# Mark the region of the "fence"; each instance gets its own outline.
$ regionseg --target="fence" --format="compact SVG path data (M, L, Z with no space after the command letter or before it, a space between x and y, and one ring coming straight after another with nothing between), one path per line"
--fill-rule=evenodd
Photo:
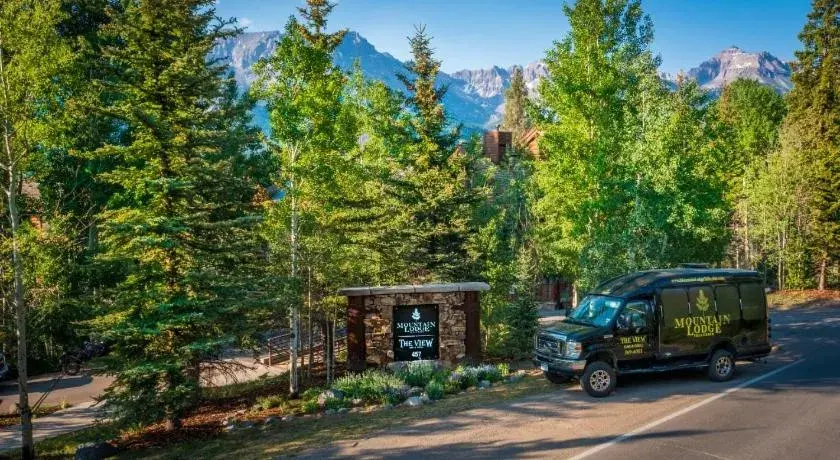
M286 332L279 335L271 337L267 339L267 357L265 364L270 365L287 363L290 358L290 351L292 336L291 332ZM309 331L302 331L298 349L299 359L302 359L311 353L313 362L323 362L324 358L324 339L322 331L316 328L312 333L310 350L310 342ZM345 350L346 350L346 329L339 329L334 331L333 340L333 352L334 356Z

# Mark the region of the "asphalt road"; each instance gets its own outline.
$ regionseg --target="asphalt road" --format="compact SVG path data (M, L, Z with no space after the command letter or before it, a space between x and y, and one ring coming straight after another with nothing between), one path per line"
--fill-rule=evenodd
M704 373L686 372L621 378L614 396L599 400L590 398L576 385L559 386L556 392L454 414L446 417L386 428L363 439L342 441L302 453L307 458L345 457L362 458L541 458L768 459L787 458L840 459L840 308L772 312L774 341L780 348L764 363L739 363L735 379L724 384L707 381Z

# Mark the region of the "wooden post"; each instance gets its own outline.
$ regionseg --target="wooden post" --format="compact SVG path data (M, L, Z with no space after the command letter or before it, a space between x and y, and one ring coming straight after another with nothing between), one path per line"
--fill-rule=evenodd
M347 370L353 372L360 372L365 370L366 366L365 322L364 324L365 315L364 296L348 296L347 319Z
M466 329L465 334L465 356L466 360L477 364L481 360L480 319L479 294L477 291L464 292L464 299L463 310L465 314Z

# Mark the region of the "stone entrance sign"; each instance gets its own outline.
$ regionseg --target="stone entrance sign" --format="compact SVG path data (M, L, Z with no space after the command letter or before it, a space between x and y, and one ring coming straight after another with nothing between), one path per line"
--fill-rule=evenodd
M394 307L393 315L394 357L395 361L430 360L435 360L439 358L438 311L437 305L425 305L415 306L399 305Z
M489 284L478 282L414 285L379 287L355 287L342 289L338 293L348 297L347 324L348 370L360 371L370 366L380 367L396 361L439 360L449 364L456 364L465 360L477 362L481 359L479 292L489 290Z

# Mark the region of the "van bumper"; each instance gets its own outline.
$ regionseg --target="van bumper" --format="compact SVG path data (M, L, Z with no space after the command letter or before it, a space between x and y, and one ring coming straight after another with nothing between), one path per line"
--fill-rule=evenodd
M738 350L736 355L737 359L754 359L766 357L770 354L772 350L772 346L768 343L757 346L749 347L743 347Z
M533 358L533 362L536 367L546 372L569 376L579 376L583 374L586 364L586 360L581 360L567 359L536 352Z

